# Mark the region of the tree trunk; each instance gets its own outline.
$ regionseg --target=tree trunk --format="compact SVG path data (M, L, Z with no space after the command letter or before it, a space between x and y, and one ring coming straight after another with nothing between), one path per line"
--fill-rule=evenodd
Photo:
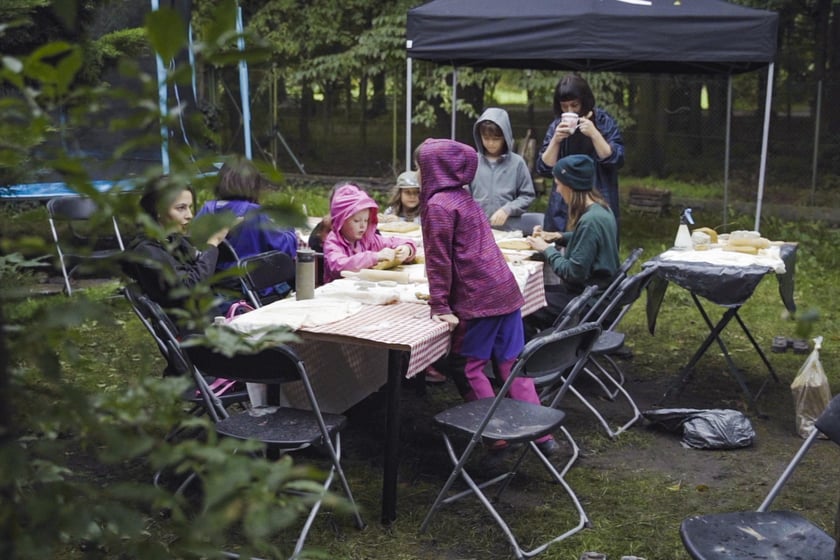
M301 104L299 116L299 149L301 154L308 154L311 140L310 121L312 115L314 111L313 106L312 89L307 83L301 87Z
M367 75L363 75L360 81L359 103L360 107L360 129L361 141L363 146L367 146L367 117L368 95L368 84L369 80Z
M387 107L386 74L383 72L377 74L372 77L372 83L373 93L370 102L370 107L368 111L368 116L371 118L375 118L386 113Z

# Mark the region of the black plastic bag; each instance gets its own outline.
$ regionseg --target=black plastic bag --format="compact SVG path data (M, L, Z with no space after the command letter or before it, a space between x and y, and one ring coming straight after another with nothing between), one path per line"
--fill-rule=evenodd
M741 412L729 409L661 409L645 411L642 415L649 421L662 426L670 431L677 433L682 433L682 446L700 449L733 449L751 446L755 440L756 434L748 418Z

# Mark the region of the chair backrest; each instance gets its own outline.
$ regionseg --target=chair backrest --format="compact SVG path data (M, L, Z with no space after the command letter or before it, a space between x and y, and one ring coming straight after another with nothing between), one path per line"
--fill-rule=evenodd
M588 302L597 292L600 288L595 284L585 287L583 292L571 300L555 320L552 330L561 330L579 323L584 310Z
M92 199L79 196L51 198L47 203L48 220L65 285L67 296L72 294L70 278L77 266L86 260L103 259L117 254L125 249L119 227L115 215L110 217L112 233L106 234L95 219L100 206ZM59 227L60 223L65 224L66 228ZM65 241L63 247L61 239Z
M95 241L87 232L80 230L79 225L83 222L87 222L93 219L99 210L99 205L91 198L79 196L64 196L50 199L47 203L47 209L54 241L58 244L58 230L56 226L56 222L66 222L76 241L84 243ZM119 227L115 215L110 218L113 238L97 239L112 244L110 248L124 250L124 245Z
M128 284L123 289L123 293L136 315L155 341L161 354L168 359L168 350L164 339L159 335L157 330L152 323L154 318L147 304L148 300L142 293L136 284Z
M627 276L630 270L642 255L644 249L640 247L632 250L626 259L621 263L606 289L602 293L594 304L589 309L581 320L583 322L592 321L602 314L604 309L608 304L614 293Z
M648 267L635 274L624 279L619 286L613 293L599 317L595 320L600 324L604 330L614 330L635 302L641 295L642 291L652 279L655 272L655 267Z
M815 424L816 428L836 444L840 445L840 395L837 395L831 400L826 408L816 421Z
M239 264L241 268L243 291L254 306L258 307L285 296L294 284L295 274L295 264L292 258L286 253L277 250L273 250L240 259Z
M542 395L554 394L551 406L556 407L587 362L592 348L601 333L601 327L594 322L580 324L564 329L554 330L550 334L532 339L524 348L514 366L514 371L518 367L522 369L522 374L534 379L534 384Z

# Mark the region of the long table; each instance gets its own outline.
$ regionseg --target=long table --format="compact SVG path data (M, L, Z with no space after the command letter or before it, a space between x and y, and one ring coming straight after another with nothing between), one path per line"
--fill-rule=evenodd
M400 448L400 396L402 379L413 377L449 351L450 337L448 325L431 319L428 305L419 300L415 303L403 301L386 305L362 305L358 311L339 320L312 325L301 325L296 331L303 341L296 346L305 363L321 407L325 411L342 412L387 384L386 438L384 444L384 455L381 520L386 525L396 520L397 482ZM541 262L517 262L510 265L515 274L524 281L520 285L526 302L521 312L525 315L545 305ZM236 318L232 324L247 329L250 313ZM281 300L257 311L267 310L272 307L280 312L287 300ZM408 354L407 364L400 358L404 352ZM336 368L336 358L342 363ZM318 301L320 288L314 301ZM295 395L286 395L293 400Z

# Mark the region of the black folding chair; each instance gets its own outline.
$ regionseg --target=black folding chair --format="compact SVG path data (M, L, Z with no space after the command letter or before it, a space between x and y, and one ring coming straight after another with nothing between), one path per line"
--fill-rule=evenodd
M686 550L695 560L743 560L759 558L829 560L835 558L835 539L798 513L790 511L768 511L773 502L820 434L827 436L834 443L840 445L840 395L834 397L815 423L815 428L806 439L770 490L762 503L756 511L720 513L690 516L681 523L680 535Z
M255 307L260 307L284 297L291 291L294 286L296 268L294 261L290 255L277 250L272 250L255 255L239 259L239 265L241 272L242 291Z
M517 558L531 557L542 552L549 546L574 534L589 525L589 520L577 496L564 477L571 462L560 472L542 452L534 440L558 430L562 432L576 453L577 446L564 426L565 412L556 408L532 404L507 397L512 382L520 376L539 377L549 374L559 378L558 368L564 366L571 368L564 381L564 386L573 383L600 331L596 324L590 323L535 338L526 345L517 360L509 376L495 397L467 402L441 412L434 417L434 422L441 430L445 446L454 468L419 528L421 532L426 530L435 512L445 504L452 503L468 495L474 494L499 526L514 549ZM529 452L534 452L553 479L562 486L578 514L578 522L574 527L529 550L524 549L492 502L497 502ZM465 469L474 450L483 442L493 442L501 440L512 444L521 443L525 444L521 454L509 471L479 484ZM469 441L459 455L453 444L453 437L458 436L469 436ZM469 486L467 490L450 495L450 488L459 477ZM488 498L483 489L496 484L500 485L493 501Z
M158 305L141 292L140 287L133 283L126 285L123 289L124 296L129 303L133 311L154 340L167 365L163 372L163 376L184 375L192 374L187 370L177 368L170 349L166 343L167 333L171 333L176 340L180 335L178 328ZM184 392L182 398L194 405L189 413L207 412L199 387L193 387ZM218 396L221 404L225 407L238 403L242 403L248 400L248 393L243 390L225 391ZM212 385L216 379L204 377L205 381L208 385Z
M365 527L340 462L341 447L340 432L346 425L346 417L336 414L322 413L303 362L290 347L282 345L267 349L255 354L245 354L228 357L203 346L177 347L179 359L194 371L205 372L250 383L262 383L274 386L297 382L301 383L307 396L309 409L304 410L282 405L250 408L239 412L229 413L207 394L206 405L215 405L219 419L215 425L216 431L222 436L245 440L255 440L265 444L267 455L286 454L314 447L325 450L330 460L330 467L321 491L311 508L295 546L293 558L300 554L311 526L334 479L338 477L345 496L352 506L355 524L360 529Z
M50 227L65 285L66 295L72 295L71 277L85 263L102 262L115 256L125 249L115 215L110 217L109 231L105 232L96 219L100 207L93 199L79 196L67 196L50 199L46 205Z
M602 307L595 321L602 329L601 333L593 347L584 371L588 377L596 382L610 400L614 400L620 396L627 404L631 412L629 419L614 429L604 416L589 399L585 398L576 387L571 387L570 392L578 398L584 406L590 410L611 438L615 438L641 419L641 413L633 398L624 387L625 376L622 369L610 354L624 347L625 335L615 329L638 298L652 278L653 273L652 269L644 269L638 273L625 278L608 298L601 300ZM608 364L609 369L602 364L601 360ZM591 312L584 317L591 316Z

